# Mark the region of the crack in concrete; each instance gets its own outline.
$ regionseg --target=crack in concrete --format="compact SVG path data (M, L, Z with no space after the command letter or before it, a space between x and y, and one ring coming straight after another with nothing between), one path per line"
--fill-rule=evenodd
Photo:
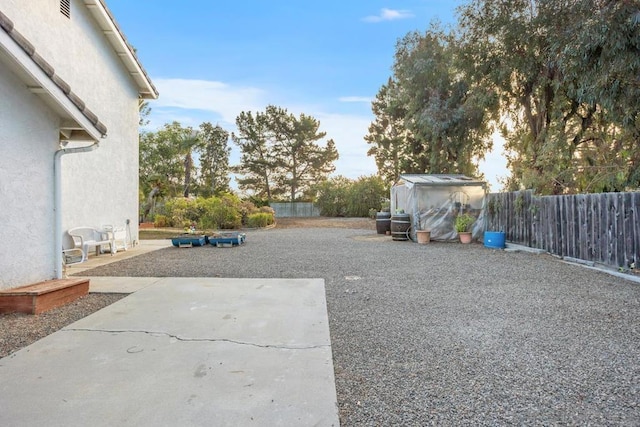
M240 345L262 348L266 348L290 350L304 350L326 348L330 348L330 344L321 345L299 346L290 346L267 344L260 344L223 338L187 338L165 332L159 331L124 330L109 330L97 329L75 328L65 328L60 331L72 331L110 333L140 333L150 335L160 335L170 337L182 342L223 342Z

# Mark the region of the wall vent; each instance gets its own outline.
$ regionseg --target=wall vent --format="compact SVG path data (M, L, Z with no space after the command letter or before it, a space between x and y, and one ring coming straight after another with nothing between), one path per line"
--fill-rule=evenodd
M65 16L70 19L71 6L70 4L71 0L61 0L60 3L60 12Z

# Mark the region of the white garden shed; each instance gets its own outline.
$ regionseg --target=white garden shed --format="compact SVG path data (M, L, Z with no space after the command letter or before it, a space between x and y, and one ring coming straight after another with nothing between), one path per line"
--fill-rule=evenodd
M473 227L473 238L481 237L483 230L483 217L487 187L485 182L462 175L420 174L402 174L391 189L391 213L402 212L409 214L411 223L410 234L415 241L416 230L431 230L431 240L453 240L457 238L457 234L454 228L454 220L458 214L469 213L477 219Z

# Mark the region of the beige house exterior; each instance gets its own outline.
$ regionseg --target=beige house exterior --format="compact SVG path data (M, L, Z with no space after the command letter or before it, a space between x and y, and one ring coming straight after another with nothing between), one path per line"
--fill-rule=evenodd
M157 98L158 93L102 0L0 0L0 290L62 277L62 249L73 245L65 231L73 227L110 225L126 228L128 241L135 242L138 238L138 139L139 105L145 100Z

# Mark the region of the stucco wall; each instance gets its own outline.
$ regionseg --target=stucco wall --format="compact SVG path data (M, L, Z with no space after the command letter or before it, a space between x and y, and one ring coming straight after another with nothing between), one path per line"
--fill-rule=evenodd
M67 82L75 92L108 128L108 136L100 141L99 149L89 153L66 155L62 157L62 225L63 231L76 226L100 226L108 224L125 227L125 221L130 220L131 240L138 240L138 89L82 1L71 1L71 20L60 14L59 1L43 0L2 0L0 8L14 23L16 29L34 45L38 53L53 66L59 76ZM37 199L46 193L42 202L49 210L45 227L40 227L45 234L40 237L51 246L46 261L48 274L32 274L24 277L23 282L53 278L53 194L52 173L48 175L48 184L43 186L34 179L35 184L29 184L26 192L29 200ZM49 117L48 149L37 152L37 163L53 164L53 153L57 143L57 118ZM15 112L21 118L15 132L33 127L38 118L32 118L31 105ZM32 157L30 152L17 151L10 147L13 163L22 164ZM35 137L30 130L28 147L35 151ZM0 173L3 189L5 179L14 180L1 168ZM22 255L11 251L11 257L17 265L22 259ZM12 118L2 117L0 123L1 134L7 120ZM71 245L70 239L64 235L65 248ZM4 194L0 194L0 202L6 207L5 198ZM11 214L16 220L22 217L21 212ZM23 90L22 96L34 96Z
M54 270L54 256L52 240L52 232L54 224L53 207L53 158L56 147L58 118L52 114L37 97L29 92L14 75L8 72L4 67L0 67L0 160L0 288L7 288L51 278Z
M65 69L72 61L66 62L60 68L68 82L107 127L109 136L101 141L98 149L90 153L63 156L63 229L84 225L99 227L106 224L122 226L129 220L133 240L137 240L138 208L138 103L137 92L130 77L125 71L121 61L95 24L85 7L72 8L72 33L77 32L77 41L74 47L74 57L83 58L81 67L74 64L70 69ZM83 33L91 34L90 38L80 38Z

